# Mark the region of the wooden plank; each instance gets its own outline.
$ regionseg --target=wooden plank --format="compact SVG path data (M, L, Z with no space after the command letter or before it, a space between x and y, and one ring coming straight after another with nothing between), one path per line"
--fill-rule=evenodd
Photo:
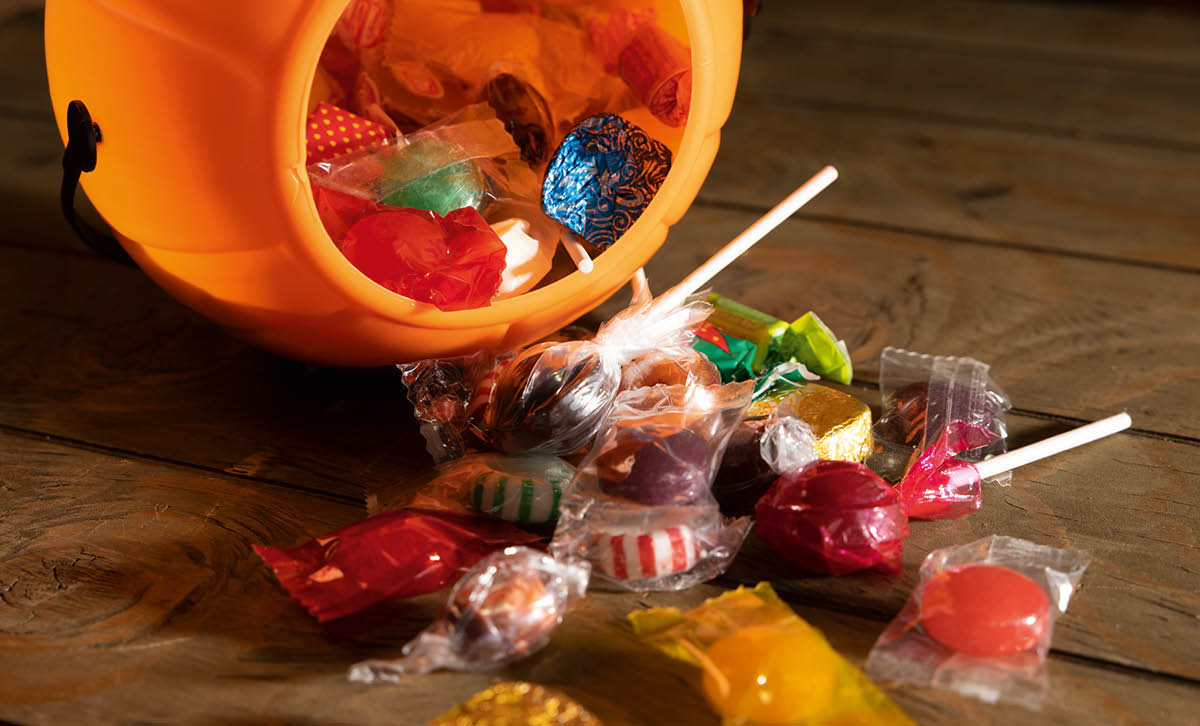
M496 680L518 678L563 688L608 723L717 723L695 690L696 672L642 647L624 624L624 614L635 607L669 605L689 607L720 590L706 585L685 592L647 595L596 593L573 613L545 652L494 673L438 674L409 679L397 686L367 687L345 682L345 669L356 660L397 648L436 614L440 597L429 596L321 627L290 601L248 549L253 542L290 543L357 519L357 508L284 489L258 486L136 460L129 460L0 433L0 477L6 501L0 577L5 607L0 609L0 650L12 657L0 658L0 718L31 724L72 722L271 723L420 723ZM901 691L892 695L920 723L997 723L1052 724L1087 717L1098 723L1189 722L1196 689L1177 681L1052 657L1050 667L1053 688L1045 711L1037 715L1013 707L991 707L940 691ZM823 630L838 649L859 664L884 623L810 607L798 612Z
M841 177L804 215L911 230L935 237L1145 263L1200 271L1200 209L1195 202L1200 193L1200 163L1197 156L1172 150L1116 145L948 123L858 114L840 109L796 108L758 101L748 94L740 98L722 136L722 148L700 196L702 202L767 209L827 162L838 167Z
M1130 3L996 2L988 0L925 0L918 4L901 4L879 0L817 0L800 4L786 3L772 4L762 16L762 22L802 27L808 32L836 35L869 36L881 44L907 42L958 48L968 53L1047 58L1061 63L1084 63L1096 66L1118 65L1187 73L1200 68L1200 44L1195 43L1200 18L1186 2L1170 8L1167 3Z
M950 45L931 42L887 43L871 32L828 33L807 24L808 3L780 3L769 10L780 14L757 24L746 45L741 93L786 104L832 105L860 112L1008 128L1060 138L1094 138L1116 143L1153 146L1194 151L1200 150L1194 131L1200 124L1200 74L1123 66L1070 63L1034 54L980 52L968 42ZM1200 32L1200 20L1180 16L1180 32Z
M43 2L36 0L3 0L0 4L0 85L5 91L0 101L0 115L48 116L50 106L43 43Z

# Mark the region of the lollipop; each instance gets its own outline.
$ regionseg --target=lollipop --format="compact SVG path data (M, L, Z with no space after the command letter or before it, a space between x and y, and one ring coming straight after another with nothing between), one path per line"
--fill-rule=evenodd
M989 440L990 432L976 425L958 421L951 421L934 445L920 455L917 461L896 488L910 517L925 519L951 519L963 516L980 508L983 480L1027 464L1116 433L1130 426L1132 421L1127 413L1121 413L974 464L952 458L957 453L978 448Z
M622 366L645 352L670 345L684 346L690 342L693 327L708 314L708 305L699 301L684 305L684 300L836 179L836 169L826 167L678 284L655 301L631 306L603 325L594 340L535 345L519 354L500 372L483 425L495 446L509 453L534 452L564 455L577 451L592 438L613 403L620 386Z

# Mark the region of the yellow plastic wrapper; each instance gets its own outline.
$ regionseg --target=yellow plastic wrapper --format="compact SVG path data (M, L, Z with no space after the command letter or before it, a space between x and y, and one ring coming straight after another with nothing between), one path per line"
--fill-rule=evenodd
M579 704L562 693L536 684L515 681L499 683L474 695L468 700L428 722L427 726L600 726L601 722Z
M807 383L796 389L782 391L755 401L746 412L747 420L769 416L774 410L786 402L793 413L810 425L817 440L817 452L820 459L863 462L872 454L874 446L871 430L872 422L870 409L866 404L850 395L822 385Z
M915 723L863 674L833 650L822 634L794 613L778 596L767 582L750 589L741 586L684 613L673 607L633 611L628 617L635 632L650 645L675 658L703 668L702 688L710 704L728 726L783 724L854 724L905 725Z

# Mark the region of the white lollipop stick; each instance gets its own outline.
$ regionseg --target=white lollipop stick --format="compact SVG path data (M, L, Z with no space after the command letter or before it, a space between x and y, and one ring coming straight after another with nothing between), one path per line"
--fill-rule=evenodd
M638 304L641 302L648 302L652 297L647 278L644 268L638 268L635 272L630 282L632 289L632 296L633 304Z
M588 253L581 243L569 234L564 234L562 241L563 246L579 271L583 274L588 274L592 272L594 268L594 264Z
M669 310L680 305L686 297L695 293L726 267L830 185L839 175L833 166L827 166L810 179L690 274L686 278L663 295L658 305L663 309Z
M974 464L979 476L983 479L996 475L1119 432L1131 426L1131 419L1128 413L1120 413L1023 447Z

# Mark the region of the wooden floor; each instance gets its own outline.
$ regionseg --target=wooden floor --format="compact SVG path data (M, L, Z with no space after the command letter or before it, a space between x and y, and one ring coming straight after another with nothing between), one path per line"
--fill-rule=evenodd
M1049 668L1054 687L1042 714L991 706L938 691L892 691L897 702L921 723L1200 723L1200 15L1130 3L770 1L746 48L740 95L715 166L700 198L649 267L652 280L674 280L823 163L837 164L843 180L717 282L722 292L785 318L814 308L851 344L856 365L855 393L874 403L879 351L887 344L987 360L1014 402L1013 446L1125 408L1134 416L1135 430L1019 471L1010 489L988 488L982 511L961 521L914 524L903 577L802 578L781 570L755 537L721 581L678 594L594 595L572 616L545 652L496 674L435 674L384 688L346 683L348 664L396 648L434 616L437 596L321 628L286 596L250 550L251 543L290 545L364 517L361 493L426 465L395 372L312 369L248 348L170 299L138 271L98 259L72 239L55 208L61 150L44 85L38 2L0 1L0 640L0 720L22 723L389 724L422 722L499 678L529 679L564 689L611 724L711 724L690 669L640 647L623 622L626 611L643 605L692 605L728 586L767 579L857 664L902 604L928 551L995 533L1093 550L1096 559L1056 633Z

